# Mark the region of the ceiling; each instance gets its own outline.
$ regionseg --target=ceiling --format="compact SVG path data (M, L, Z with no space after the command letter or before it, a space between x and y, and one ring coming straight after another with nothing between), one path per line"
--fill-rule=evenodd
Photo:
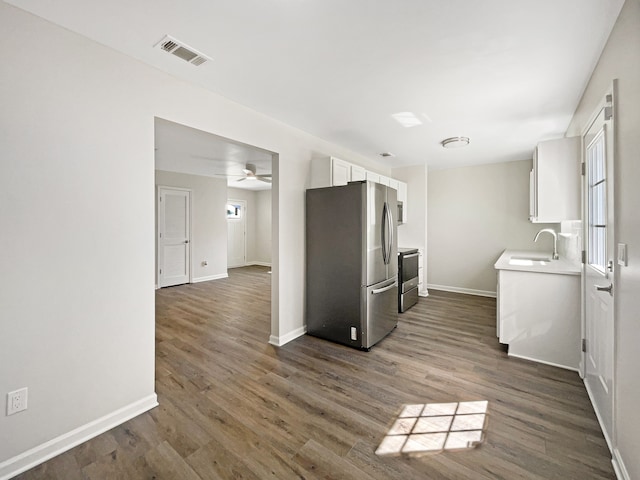
M278 120L345 147L392 168L427 163L431 169L528 159L537 141L563 136L607 39L624 0L393 0L181 0L116 0L87 2L83 0L6 0L10 3L190 82L195 83ZM196 67L153 46L167 34L213 59ZM444 150L440 143L444 138L461 135L471 138L469 147ZM391 152L396 156L381 159L381 152Z
M225 178L229 187L251 190L266 190L271 189L271 184L256 180L248 179L239 182L238 180L245 177L243 170L247 163L253 164L256 168L256 175L272 174L272 153L267 151L176 123L162 119L155 118L155 167L160 170L206 176Z

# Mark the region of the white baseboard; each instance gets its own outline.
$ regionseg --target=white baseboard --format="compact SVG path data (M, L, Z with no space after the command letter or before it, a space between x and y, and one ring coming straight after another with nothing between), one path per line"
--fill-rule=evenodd
M496 298L497 296L496 292L491 291L487 291L472 289L441 285L429 284L426 286L430 289L442 291L446 291L455 293L459 293L487 297Z
M429 295L428 290L426 289L422 290L420 290L418 291L418 295L421 297L428 297Z
M306 334L306 326L302 326L284 335L278 337L278 336L271 335L269 339L269 343L275 346L280 347L293 340L305 334Z
M612 463L616 476L618 480L632 480L625 466L620 454L619 450L616 448L613 453Z
M157 406L157 396L155 393L73 430L35 447L5 461L0 464L0 480L7 480L48 460L76 446L113 428Z
M551 362L545 361L531 357L508 353L509 356L539 363L567 370L573 371L579 373L579 369L577 368L564 365Z
M260 266L269 267L269 268L273 265L269 262L253 261L251 261L246 263L246 266Z
M228 273L225 273L221 274L213 275L202 277L193 278L191 282L192 283L198 283L207 281L216 280L224 278L228 278Z

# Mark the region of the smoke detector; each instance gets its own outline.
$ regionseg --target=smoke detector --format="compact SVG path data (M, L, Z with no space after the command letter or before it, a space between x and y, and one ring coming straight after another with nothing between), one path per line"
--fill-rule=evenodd
M207 61L212 60L211 58L203 54L170 36L167 35L153 46L156 48L160 48L160 49L186 61L191 64L197 66L201 65Z

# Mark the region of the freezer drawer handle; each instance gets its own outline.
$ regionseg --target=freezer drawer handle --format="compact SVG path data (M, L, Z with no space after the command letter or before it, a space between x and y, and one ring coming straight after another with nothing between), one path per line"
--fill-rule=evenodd
M371 291L372 296L373 295L382 293L387 291L397 286L397 282L394 282L394 283L385 287L379 289L375 289Z
M413 254L403 255L403 258L406 259L412 258L419 255L419 253L411 253Z

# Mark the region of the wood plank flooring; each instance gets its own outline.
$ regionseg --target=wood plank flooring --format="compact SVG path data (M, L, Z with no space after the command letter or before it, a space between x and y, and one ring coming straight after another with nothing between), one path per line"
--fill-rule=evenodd
M508 357L495 336L495 299L434 291L401 317L398 328L369 352L361 352L306 335L278 349L267 344L270 327L270 276L264 267L232 269L228 279L157 290L157 324L156 385L160 406L21 475L18 479L317 479L614 479L610 456L582 382L576 373ZM381 457L374 453L404 404L457 401L488 400L488 420L484 442L473 449L410 457L402 456Z

